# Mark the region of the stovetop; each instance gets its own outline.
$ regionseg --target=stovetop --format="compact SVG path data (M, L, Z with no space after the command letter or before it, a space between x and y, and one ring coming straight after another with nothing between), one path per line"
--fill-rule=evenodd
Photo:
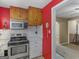
M26 41L28 39L24 36L20 37L12 37L10 38L10 42L19 41Z
M9 43L8 41L8 46L19 45L25 44L29 44L29 41L28 41L26 36L16 36L18 37L14 36L16 37L11 37Z

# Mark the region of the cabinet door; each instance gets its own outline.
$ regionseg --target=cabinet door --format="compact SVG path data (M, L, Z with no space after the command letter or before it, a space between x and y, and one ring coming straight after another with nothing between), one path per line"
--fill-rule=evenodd
M20 13L19 11L20 15L21 18L20 19L27 21L27 9L20 9Z
M27 22L28 20L28 9L23 9L23 14L21 14L23 19Z
M33 26L42 24L42 14L41 9L32 7L29 7L28 12L28 21L29 25Z
M19 8L20 7L15 7L11 6L10 9L10 18L13 19L21 21L22 20L23 21L24 19L24 22L27 18L27 9Z
M19 9L18 11L17 7L15 7L11 6L10 9L10 18L13 19L18 19L19 13L18 14Z
M17 7L18 13L18 19L16 20L21 20L22 18L21 13L22 13L21 9Z
M36 9L36 25L41 25L42 23L42 14L41 9Z

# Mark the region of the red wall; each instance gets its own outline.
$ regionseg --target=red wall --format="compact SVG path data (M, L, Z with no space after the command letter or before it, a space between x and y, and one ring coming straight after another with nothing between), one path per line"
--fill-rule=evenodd
M46 59L51 59L51 33L49 33L49 30L51 32L51 9L44 9L43 12L43 55L45 58ZM48 22L49 26L50 27L46 28L46 24Z
M53 1L48 4L48 5L44 7L42 11L43 11L43 55L45 59L52 59L52 51L51 53L52 50L51 45L52 47L51 42L52 44L52 40L51 33L52 35L51 24L52 26L51 21L51 17L54 17L52 16L51 15L51 8L55 6L57 4L63 0L53 0ZM50 27L46 28L46 24L48 22L49 26Z
M0 7L0 29L3 29L4 27L4 22L6 22L6 29L9 29L10 27L10 10L11 9L7 8Z

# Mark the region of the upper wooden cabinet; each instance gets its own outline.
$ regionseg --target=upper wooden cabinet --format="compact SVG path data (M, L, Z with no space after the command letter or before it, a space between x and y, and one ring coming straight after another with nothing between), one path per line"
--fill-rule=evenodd
M10 9L10 18L13 20L17 20L22 21L20 20L28 21L28 25L31 26L41 25L42 23L42 13L41 9L33 7L29 7L28 9L18 8L20 7L15 7L11 6Z
M15 7L11 6L10 9L10 18L14 20L27 20L27 14L28 10L26 9L21 8L17 7Z
M42 23L42 14L41 9L33 7L29 7L28 12L28 24L31 26L41 25Z

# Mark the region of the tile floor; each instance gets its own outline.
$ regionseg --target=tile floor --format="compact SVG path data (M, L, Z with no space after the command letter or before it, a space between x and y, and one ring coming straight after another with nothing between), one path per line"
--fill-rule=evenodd
M64 57L63 57L57 53L56 54L56 59L64 59Z
M79 45L71 44L67 44L63 46L73 49L74 50L75 50L79 51Z
M64 58L61 57L59 58L59 55L56 55L57 58L60 59L79 59L79 45L69 44L70 45L61 46L61 51L63 49L65 53ZM42 57L35 57L37 58L32 58L35 59L45 59Z
M65 53L65 59L79 59L79 45L70 44L62 47L64 49Z

